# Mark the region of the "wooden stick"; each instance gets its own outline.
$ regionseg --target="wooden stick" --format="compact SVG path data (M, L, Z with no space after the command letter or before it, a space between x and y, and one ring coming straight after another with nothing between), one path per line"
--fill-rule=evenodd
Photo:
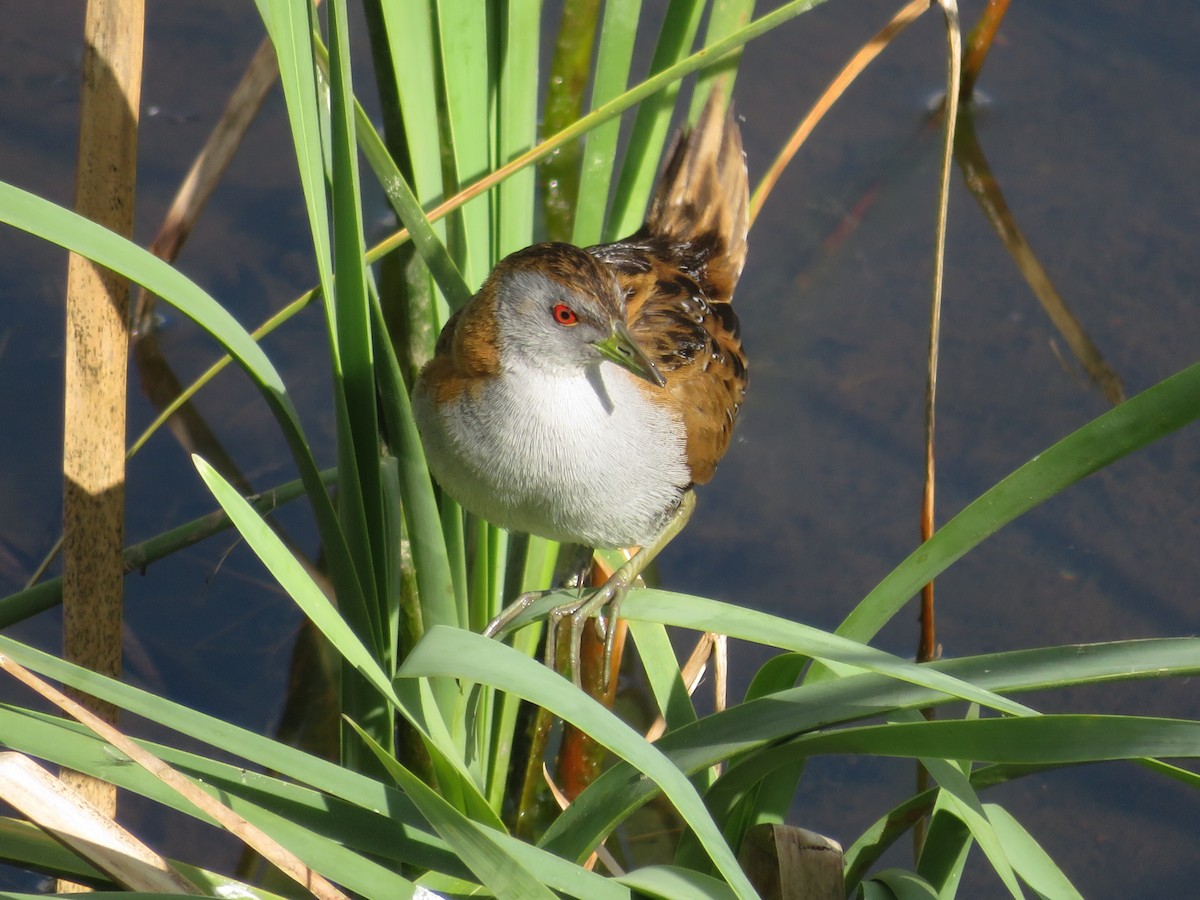
M119 674L121 650L127 353L128 282L82 257L71 254L68 263L63 467L64 473L64 657L107 675ZM76 177L76 208L79 213L126 237L132 236L145 0L89 0L85 17L79 142ZM115 810L115 788L77 773L65 773L64 779L110 817ZM93 706L106 721L115 721L116 709L104 703Z

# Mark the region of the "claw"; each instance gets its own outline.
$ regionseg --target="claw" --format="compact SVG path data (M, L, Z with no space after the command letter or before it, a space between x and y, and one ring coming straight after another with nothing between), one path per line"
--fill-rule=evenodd
M548 664L553 665L557 663L556 635L559 623L570 618L570 641L568 649L568 665L571 679L577 686L581 686L581 647L584 629L589 621L594 622L599 636L604 642L604 689L608 689L611 677L611 665L617 620L621 603L628 591L628 583L623 567L602 586L579 601L556 608L550 612L548 618L552 627L553 641L549 636L546 657Z
M492 619L481 633L486 637L495 637L504 631L522 612L539 599L546 595L546 591L531 591L520 595L517 599L502 610L499 615Z

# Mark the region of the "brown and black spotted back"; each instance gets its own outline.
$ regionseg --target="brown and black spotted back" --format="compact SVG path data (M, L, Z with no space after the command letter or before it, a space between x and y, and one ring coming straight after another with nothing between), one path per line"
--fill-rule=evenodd
M748 181L739 128L719 96L713 93L693 130L679 132L669 152L643 228L624 240L589 248L589 252L613 268L625 293L629 327L634 338L659 367L683 417L687 434L688 462L694 484L708 481L728 446L747 383L747 364L740 340L738 319L730 302L745 261L749 198Z

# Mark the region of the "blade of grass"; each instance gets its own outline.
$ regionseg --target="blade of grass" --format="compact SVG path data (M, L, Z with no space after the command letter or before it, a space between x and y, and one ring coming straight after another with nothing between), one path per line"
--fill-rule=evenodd
M498 109L496 134L497 162L505 163L525 152L536 143L541 9L541 3L536 0L505 0L501 18ZM503 182L498 190L494 257L501 258L531 243L533 238L535 177L533 170L526 170Z
M492 686L524 697L584 730L618 756L630 760L647 777L657 783L695 831L716 866L739 897L756 896L728 846L724 843L690 782L654 748L597 702L580 693L573 685L534 661L498 642L455 629L440 628L430 631L401 668L400 677L453 676Z
M359 326L349 342L360 349L364 346L362 318L338 314L339 306L333 285L335 248L327 176L332 166L333 143L330 118L321 114L328 107L319 84L312 37L317 29L312 5L281 0L260 0L259 5L277 58L304 198L309 220L325 311L334 379L340 385L346 377L343 340L338 330L344 325L354 330L355 320ZM371 546L365 535L369 527L355 511L363 506L359 477L377 478L377 470L364 473L350 464L355 457L352 447L347 447L348 428L341 389L334 393L339 422L339 465L341 486L348 499L340 502L344 511L338 523L349 527L349 534L340 527L330 555L330 569L337 591L339 605L361 634L378 647L381 637L380 624L371 622L379 583L373 560L362 560L362 548ZM355 242L348 232L345 209L358 201L339 191L334 200L341 223L337 240ZM351 383L361 383L362 360L351 353ZM345 104L334 90L333 105L339 109ZM339 169L347 166L345 151L339 153ZM354 284L347 284L344 290L357 293ZM331 537L323 532L329 553ZM347 270L347 281L355 280ZM344 245L340 255L348 255Z
M385 25L387 42L392 54L392 68L396 75L396 90L400 99L416 194L427 202L443 199L442 163L438 141L431 138L439 133L436 63L434 57L436 46L432 14L433 6L429 3L398 4L383 2L380 9ZM437 231L442 242L446 239L444 225L438 225Z
M496 808L500 808L508 788L509 769L514 765L515 734L518 725L521 702L519 698L505 693L496 693L493 738L491 753L491 769L488 780L489 798ZM523 561L520 570L511 569L509 596L517 596L527 591L546 589L552 582L559 549L558 543L523 534L515 539L525 543L516 556ZM533 656L541 643L542 627L538 626L521 630L512 640L513 648L524 655ZM536 740L524 742L533 758L541 759L535 750Z
M0 816L0 860L6 863L22 864L28 870L57 879L65 878L94 889L112 886L112 881L107 875L89 864L62 844L29 822Z
M962 818L956 815L951 808L954 798L947 792L937 788L929 792L932 797L928 819L919 819L910 824L916 860L916 875L932 885L939 894L950 895L961 882L966 863L975 844L973 833Z
M239 363L259 389L280 426L298 468L313 507L339 596L349 598L362 593L349 558L349 550L297 416L280 376L263 352L232 316L198 286L158 258L117 235L58 206L12 186L0 182L0 221L72 250L130 278L165 300L211 335Z
M1024 900L1004 843L996 833L968 777L958 765L946 760L921 757L922 771L928 772L941 788L935 811L935 816L939 808L960 820L969 830L972 839L984 853L1004 885L1017 900ZM951 870L957 873L965 859L965 853L956 854L955 867Z
M131 741L109 724L60 692L9 657L0 656L0 667L83 724L155 777L211 817L286 874L321 900L349 900L346 896L322 876L305 865L289 851L269 836L200 789L179 773Z
M445 538L441 527L433 484L413 417L408 393L400 373L399 364L387 334L381 307L377 298L372 307L381 406L388 433L397 444L402 505L419 593L419 620L410 631L414 642L429 627L436 624L460 625ZM411 645L400 649L405 654Z
M340 366L335 367L335 405L338 411L339 504L343 525L366 593L362 619L359 610L342 606L342 611L382 664L390 668L394 650L386 645L385 627L387 599L379 588L388 583L387 569L394 544L386 528L380 481L373 350L367 292L356 137L345 0L334 0L327 4L330 41L330 119L332 170L330 197L336 290L325 295L337 324L333 331ZM310 65L316 68L315 55L310 52Z
M492 114L488 94L491 82L488 19L473 0L437 0L436 23L445 106L445 140L455 184L469 183L492 169ZM461 243L453 248L467 283L471 285L481 284L491 266L490 197L462 204L457 219L461 224Z
M334 377L339 482L338 499L340 517L363 588L363 607L340 603L338 608L387 674L396 666L396 647L389 623L395 620L395 597L387 592L399 539L388 527L379 448L375 371L363 232L351 60L345 0L332 0L326 5L329 34L329 130L331 165L328 200L332 217L333 258L336 286L325 292L335 326L331 332L336 347ZM340 685L343 711L361 724L394 753L395 719L386 701L351 668L344 670ZM373 762L373 757L343 730L342 759L354 768ZM309 66L319 71L314 40L309 36Z
M360 104L355 100L356 131L360 148L373 170L393 209L410 234L414 245L444 295L455 308L468 301L472 293L439 234L439 230L426 218L418 200L397 166Z
M589 77L600 6L599 0L565 0L549 69L542 125L543 137L559 132L579 120L583 107L583 98ZM542 197L542 210L547 238L552 241L565 241L570 238L579 192L581 148L576 140L564 144L541 163L538 174Z
M312 63L312 35L316 27L310 5L289 0L257 0L277 58L304 198L314 245L314 255L323 291L328 297L331 292L333 262L328 203L326 193L326 175L329 163L324 151L330 144L323 137L328 123L322 121L316 70ZM335 322L330 321L330 334L333 338ZM335 343L335 369L337 364Z
M1049 855L1013 816L1001 806L994 804L985 804L984 809L989 820L1012 860L1014 867L1022 879L1041 896L1059 898L1066 900L1082 900L1082 896Z
M890 868L879 873L860 886L864 900L941 900L938 891L917 874L896 868Z
M435 0L434 39L439 52L441 99L439 110L447 184L452 190L492 169L493 110L490 105L491 63L489 17L480 15L477 5L469 0ZM482 283L492 263L491 196L475 199L465 198L449 222L450 248L469 286ZM459 603L458 621L470 622L472 604L486 605L486 599L472 597L469 590L468 555L463 514L455 502L443 497L441 516ZM475 558L478 565L486 565L486 559Z
M581 246L595 244L601 240L620 127L620 118L614 118L589 132L582 152L576 161L578 186L574 207L570 241ZM600 106L626 90L641 7L641 0L610 0L606 5L597 56L591 101L592 108Z
M817 728L946 702L946 694L876 675L855 675L837 680L804 685L736 706L664 735L656 745L684 772L690 775L716 763ZM931 663L925 666L997 692L1029 691L1087 683L1101 683L1126 677L1157 677L1165 673L1185 676L1200 671L1200 639L1176 639L1160 642L1136 642L1088 647L1062 647ZM654 787L641 781L629 767L619 762L588 788L550 828L540 843L560 854L575 858L653 795Z
M1145 391L1090 422L1022 466L963 509L879 583L842 623L836 633L855 640L869 640L921 587L979 543L1022 514L1090 474L1200 417L1200 364L1195 364Z
M393 345L389 338L378 293L371 293L373 337L377 351L376 376L381 410L389 438L398 445L397 477L401 500L400 514L403 519L417 590L415 599L401 600L394 613L402 621L398 637L404 640L397 647L397 665L417 642L425 629L435 624L463 626L465 622L458 604L444 532L431 478ZM452 684L436 684L434 692L443 717L452 716L457 692ZM415 764L423 762L423 754L414 753Z
M407 159L401 161L401 171L410 176L414 193L426 203L435 203L445 199L440 140L433 137L441 134L438 112L439 99L432 4L427 2L402 4L380 0L371 0L368 10L369 22L374 8L383 26L383 35L372 34L373 40L385 44L391 65L376 68L376 79L391 78L391 87L381 87L381 97L396 96L405 138L395 137L395 152L402 143ZM402 347L399 354L406 377L414 377L420 365L432 355L436 338L449 313L447 301L410 265L406 279L410 285L401 314ZM445 221L431 225L439 243L444 245L447 239Z
M604 239L611 240L632 232L640 226L657 171L679 90L678 82L666 84L661 92L648 96L638 107L630 139L626 149L610 214L604 233ZM701 0L670 0L650 67L651 76L664 71L685 59L695 40L705 5Z
M637 891L639 896L655 897L664 900L727 900L736 896L724 883L699 872L675 866L650 866L640 868L619 877L621 883Z
M740 48L735 52L731 53L722 60L720 64L702 70L697 79L688 115L689 120L693 121L699 116L710 93L716 89L728 98L732 97L733 87L742 53ZM714 0L709 17L705 40L705 45L711 45L736 32L751 20L755 6L754 0Z
M645 669L648 683L667 731L696 721L697 715L681 676L679 666L672 646L664 628L660 625L638 621L631 621L628 626L638 648L638 656Z

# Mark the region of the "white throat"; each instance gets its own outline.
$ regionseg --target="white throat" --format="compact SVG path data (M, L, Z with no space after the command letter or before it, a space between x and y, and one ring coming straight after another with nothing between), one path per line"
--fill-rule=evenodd
M498 376L454 401L456 412L444 414L419 401L418 418L427 443L430 466L437 478L466 508L503 527L590 546L627 546L647 543L672 513L690 482L683 422L664 405L655 404L634 375L608 362L582 370L548 370L507 358Z

